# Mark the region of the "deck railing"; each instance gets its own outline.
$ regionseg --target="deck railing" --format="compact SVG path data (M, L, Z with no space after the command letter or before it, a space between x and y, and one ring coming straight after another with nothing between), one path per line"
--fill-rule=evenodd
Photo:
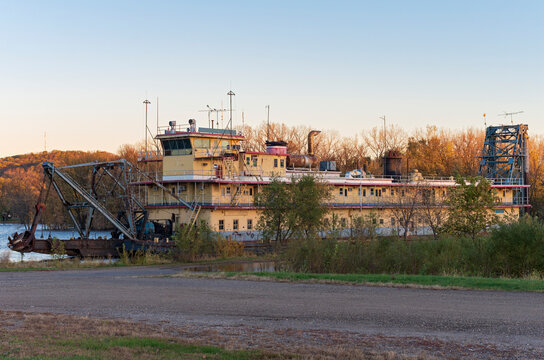
M193 195L193 194L185 196L178 193L178 197L189 203L203 206L224 207L252 207L256 206L253 196L243 194L239 195L227 194L219 196ZM384 199L374 196L370 196L357 200L352 198L342 201L339 199L333 199L323 205L334 207L367 208L365 207L414 207L418 208L437 207L446 207L446 203L436 203L432 205L426 205L419 202L413 205L391 199ZM175 199L159 195L147 197L147 204L150 206L175 206L180 204ZM524 206L529 205L529 200L527 196L517 198L512 201L498 202L495 206ZM230 191L234 192L237 190L233 189Z

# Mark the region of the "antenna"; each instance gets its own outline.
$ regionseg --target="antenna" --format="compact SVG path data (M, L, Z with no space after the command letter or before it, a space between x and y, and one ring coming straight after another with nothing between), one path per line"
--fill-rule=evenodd
M265 107L267 110L267 141L269 141L270 137L270 125L269 121L270 109L270 105L266 105Z
M159 97L157 97L156 100L156 105L157 103L156 110L156 122L157 128L156 133L158 136L159 132Z
M497 115L500 116L504 116L505 120L508 116L510 116L511 122L512 126L513 124L513 116L516 115L523 113L524 113L524 111L510 112L506 112L506 111L502 114Z
M229 120L231 131L232 129L232 97L236 95L235 94L231 89L227 94L229 97Z
M145 104L145 144L146 159L147 157L147 149L148 149L147 145L147 141L148 135L147 137L148 129L148 105L152 103L150 101L146 99L143 103Z
M224 112L229 110L221 108L219 109L213 108L208 105L206 105L207 109L201 110L198 111L201 112L207 112L208 114L209 127L211 121L211 128L214 128L214 121L211 116L211 113L215 112L216 114L217 112L217 126L219 126L219 112Z
M484 123L484 127L488 128L487 127L486 112L485 114L484 112L483 117Z

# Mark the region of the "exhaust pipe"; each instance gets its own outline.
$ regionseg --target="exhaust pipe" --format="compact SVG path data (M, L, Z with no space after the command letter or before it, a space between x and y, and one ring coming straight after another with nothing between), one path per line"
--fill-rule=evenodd
M313 137L322 132L317 130L313 130L309 132L308 137L308 155L312 156L313 154L314 156L313 145Z

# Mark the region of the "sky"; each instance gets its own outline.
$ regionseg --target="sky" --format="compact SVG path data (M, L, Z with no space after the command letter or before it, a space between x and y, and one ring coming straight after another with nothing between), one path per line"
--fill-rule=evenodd
M171 119L183 124L193 117L201 127L208 125L206 106L228 108L228 90L234 91L234 125L240 125L243 111L246 124L256 126L266 120L265 105L270 105L270 120L296 126L305 125L321 130L334 129L344 136L359 134L381 123L380 117L385 115L388 123L410 130L431 125L456 129L484 126L482 114L487 113L487 124L509 123L500 113L524 111L513 120L529 124L530 134L544 134L544 1L460 1L280 1L14 1L0 1L0 157L46 150L102 150L116 152L121 144L139 142L144 138L145 108L142 101L150 99L148 123L155 133L158 97L160 125L167 125Z

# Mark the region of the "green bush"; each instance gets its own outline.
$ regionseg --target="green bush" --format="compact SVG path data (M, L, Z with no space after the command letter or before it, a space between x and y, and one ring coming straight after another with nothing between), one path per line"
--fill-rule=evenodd
M444 236L435 241L430 239L408 241L398 238L381 238L374 240L357 239L345 240L331 240L311 239L291 241L282 256L286 268L290 271L320 273L393 273L431 275L506 276L519 277L534 274L544 274L544 224L535 218L525 217L514 223L500 226L494 229L490 235L472 238Z
M500 226L492 231L489 247L489 256L493 261L491 270L494 275L508 274L514 276L522 276L535 272L544 273L544 224L536 218L525 216L517 222Z

